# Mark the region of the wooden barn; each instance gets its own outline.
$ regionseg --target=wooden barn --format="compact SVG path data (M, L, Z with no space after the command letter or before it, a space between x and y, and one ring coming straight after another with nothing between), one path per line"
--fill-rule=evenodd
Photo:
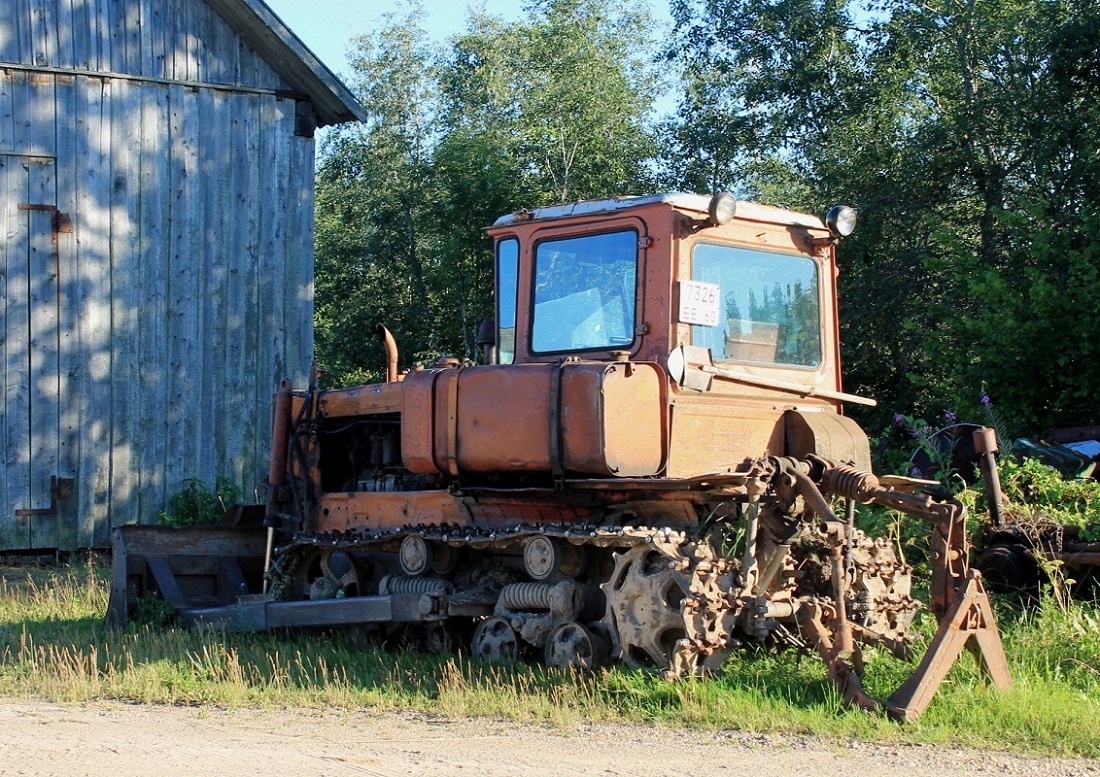
M106 547L112 525L153 521L188 478L231 477L248 497L266 472L272 393L284 375L300 386L306 379L312 348L314 127L362 119L362 109L344 86L260 0L0 0L0 444L0 550Z

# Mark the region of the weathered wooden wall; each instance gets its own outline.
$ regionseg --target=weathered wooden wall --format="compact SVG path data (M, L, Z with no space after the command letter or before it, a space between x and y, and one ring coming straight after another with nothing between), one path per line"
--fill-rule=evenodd
M5 468L0 474L0 549L105 546L113 524L153 520L186 478L231 475L248 493L265 473L272 390L284 374L303 381L312 345L312 188L314 141L295 135L295 105L276 75L200 0L0 0L0 254L0 377L4 413L0 433ZM15 515L50 507L50 475L74 479L74 492L54 515ZM52 235L53 214L17 205L55 205L72 221L72 232Z

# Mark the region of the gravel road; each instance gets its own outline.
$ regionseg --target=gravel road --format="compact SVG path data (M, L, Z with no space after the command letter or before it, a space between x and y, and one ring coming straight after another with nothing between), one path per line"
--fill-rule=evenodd
M810 738L674 730L640 726L587 725L565 732L495 720L445 720L420 715L231 710L115 704L60 705L38 702L12 701L0 704L0 775L115 777L247 776L366 775L370 776L445 775L568 777L574 775L649 777L672 775L691 777L794 777L802 775L837 777L950 777L976 775L1100 776L1100 761L1039 758L928 746L887 746L822 742Z

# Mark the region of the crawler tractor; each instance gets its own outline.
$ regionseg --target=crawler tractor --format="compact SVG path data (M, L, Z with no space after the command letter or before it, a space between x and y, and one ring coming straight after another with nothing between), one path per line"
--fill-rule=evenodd
M736 200L730 196L669 195L584 202L507 214L487 230L495 242L496 315L485 331L483 365L448 359L400 373L396 344L382 328L389 358L386 382L347 389L279 388L263 530L234 527L181 530L134 526L116 530L111 621L125 622L142 596L157 591L189 622L256 630L293 626L337 626L466 651L491 662L537 657L553 666L593 667L609 660L656 669L673 678L715 672L734 651L755 643L816 653L849 702L909 719L919 715L964 646L974 650L997 686L1010 683L1002 647L979 576L969 569L964 507L926 494L927 481L872 475L867 436L840 410L844 403L874 404L840 387L835 245L854 228L855 212L837 207L821 218ZM855 504L883 504L929 524L933 565L930 606L940 628L910 679L882 703L862 690L862 648L873 644L905 661L912 658L911 624L921 604L912 597L912 571L886 539L870 537L854 525Z

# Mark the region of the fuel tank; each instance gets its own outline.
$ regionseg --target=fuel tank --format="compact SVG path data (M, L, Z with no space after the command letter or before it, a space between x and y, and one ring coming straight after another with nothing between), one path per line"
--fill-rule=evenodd
M403 463L412 473L444 474L540 471L610 477L639 477L660 474L667 455L667 377L659 365L643 362L596 362L568 361L557 364L492 365L426 370L409 374L402 382L401 445Z

